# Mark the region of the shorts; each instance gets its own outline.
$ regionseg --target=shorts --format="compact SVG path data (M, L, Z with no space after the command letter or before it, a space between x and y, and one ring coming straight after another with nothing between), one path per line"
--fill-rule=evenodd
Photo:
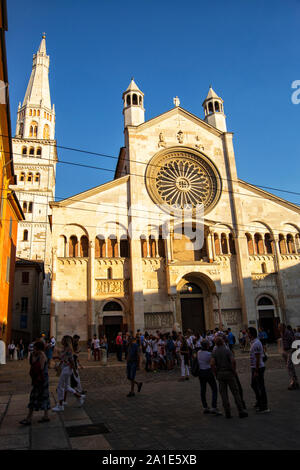
M135 379L137 367L137 363L135 362L128 362L127 365L127 379L131 381Z

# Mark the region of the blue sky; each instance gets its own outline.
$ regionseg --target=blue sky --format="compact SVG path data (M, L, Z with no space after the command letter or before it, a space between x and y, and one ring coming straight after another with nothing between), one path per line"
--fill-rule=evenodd
M54 0L50 2L10 0L8 4L8 19L7 48L12 124L14 132L18 102L23 100L31 69L32 57L39 45L43 31L47 32L47 52L50 56L50 76L51 98L56 108L56 136L58 144L117 156L123 143L122 93L127 87L132 76L145 95L146 120L173 108L173 97L178 95L183 108L203 118L202 104L211 83L217 93L223 98L228 130L233 132L237 166L239 177L254 184L300 192L299 178L300 170L300 105L291 104L292 82L300 79L299 42L300 0L245 0L211 1L145 0L125 2L121 0ZM112 179L114 172L73 167L62 163L57 166L57 197L66 197ZM114 170L117 161L59 149L60 159ZM300 204L300 196L273 192L281 197Z

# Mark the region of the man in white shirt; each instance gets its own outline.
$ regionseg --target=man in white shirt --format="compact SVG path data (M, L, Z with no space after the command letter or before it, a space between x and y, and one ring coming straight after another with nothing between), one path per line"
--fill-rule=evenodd
M266 413L270 412L268 406L268 402L265 388L264 379L265 365L263 360L264 354L263 346L261 342L257 337L257 330L253 327L248 327L248 334L250 341L250 364L252 377L251 378L251 386L256 396L256 401L255 408L258 413Z

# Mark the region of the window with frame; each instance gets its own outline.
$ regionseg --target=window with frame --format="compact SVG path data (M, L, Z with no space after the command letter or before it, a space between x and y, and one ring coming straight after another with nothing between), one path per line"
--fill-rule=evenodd
M22 283L25 284L29 284L29 272L22 272Z

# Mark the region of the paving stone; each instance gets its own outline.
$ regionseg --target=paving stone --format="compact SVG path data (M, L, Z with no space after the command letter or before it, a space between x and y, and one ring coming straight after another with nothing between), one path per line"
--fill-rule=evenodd
M72 449L83 450L111 450L113 446L111 446L103 435L97 435L95 436L86 436L82 437L70 438L70 441Z
M25 434L5 435L1 436L0 443L0 450L20 449L29 448L29 431Z
M41 429L39 428L32 427L32 450L45 450L66 449L70 448L69 441L66 435L63 427L58 428L54 428L46 427L45 432L41 432Z

